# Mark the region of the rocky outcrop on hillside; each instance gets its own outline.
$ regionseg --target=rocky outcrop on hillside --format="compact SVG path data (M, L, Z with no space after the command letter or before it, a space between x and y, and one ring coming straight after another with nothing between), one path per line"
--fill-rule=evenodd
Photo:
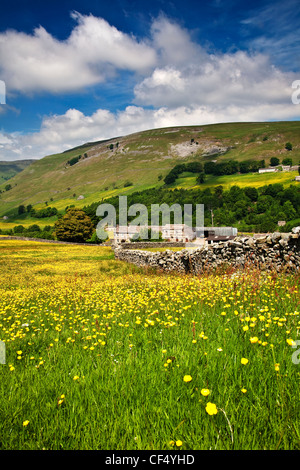
M235 239L221 243L217 243L192 250L185 249L176 252L168 250L161 252L152 252L133 249L123 249L120 247L115 248L115 255L116 259L123 260L134 264L138 266L146 266L159 269L167 272L190 273L196 275L223 266L232 266L236 268L255 267L264 270L274 270L278 272L285 270L290 271L299 271L300 265L300 227L296 227L291 233L281 233L277 232L260 238L246 237L236 237Z

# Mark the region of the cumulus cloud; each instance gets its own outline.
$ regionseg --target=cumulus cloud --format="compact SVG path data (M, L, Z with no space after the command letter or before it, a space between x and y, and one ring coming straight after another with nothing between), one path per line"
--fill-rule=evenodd
M207 54L203 48L198 44L194 43L191 39L189 31L164 16L161 16L154 20L151 27L151 35L153 47L157 53L157 65L161 66L165 65L173 67L181 67L187 64L191 64L200 60L205 60Z
M22 92L29 92L44 91L58 93L77 90L103 81L112 75L116 69L124 69L134 71L146 70L155 63L155 51L144 42L138 42L134 37L121 32L101 18L73 13L72 15L77 24L66 40L57 40L41 26L35 29L32 35L10 30L0 34L0 75L5 81L9 91L14 90Z
M224 105L242 105L246 106L270 104L289 103L291 94L291 84L296 75L282 72L270 64L268 57L261 54L250 55L243 51L239 51L233 54L213 55L207 56L205 60L187 64L181 67L170 67L156 68L151 75L135 86L135 103L142 105L146 105L176 107L184 104L185 106L206 105L215 106Z

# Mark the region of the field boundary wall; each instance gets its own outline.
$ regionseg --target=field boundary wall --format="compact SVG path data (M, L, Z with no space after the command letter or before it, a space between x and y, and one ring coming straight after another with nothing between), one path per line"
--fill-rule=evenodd
M293 233L282 233L276 232L260 238L244 237L235 237L235 239L220 243L216 243L192 250L188 249L177 251L168 250L161 252L153 252L134 249L115 248L115 258L124 261L140 266L153 268L167 272L189 273L195 275L223 266L231 266L236 268L255 267L264 270L275 270L278 272L284 270L299 271L300 265L300 230Z

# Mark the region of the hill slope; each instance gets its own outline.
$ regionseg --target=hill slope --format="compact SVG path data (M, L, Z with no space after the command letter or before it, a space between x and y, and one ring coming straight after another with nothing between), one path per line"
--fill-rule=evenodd
M0 183L2 183L10 179L18 173L22 171L28 166L36 160L20 160L18 161L0 161Z
M220 161L233 159L240 161L251 159L265 159L267 166L272 156L276 156L281 160L287 156L292 158L294 164L298 164L300 157L300 121L290 122L234 123L169 128L150 130L95 143L89 143L60 154L47 156L40 160L35 161L21 172L10 179L12 189L5 191L5 183L0 184L0 217L16 209L21 204L45 207L45 202L59 210L71 204L82 206L120 193L124 194L149 188L162 186L164 177L177 163L197 160L203 162L214 160ZM195 186L195 178L187 179L184 183L186 188ZM293 151L285 151L285 144L289 140L293 145ZM232 181L238 183L239 179L248 175L235 176ZM265 181L265 175L255 175ZM210 180L205 183L213 186L214 181ZM288 183L292 179L288 175Z

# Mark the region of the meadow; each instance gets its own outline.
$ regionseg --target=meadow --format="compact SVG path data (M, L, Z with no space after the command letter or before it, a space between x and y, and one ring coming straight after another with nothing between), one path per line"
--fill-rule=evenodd
M299 306L299 275L229 270L196 277L163 274L139 268L116 260L110 247L70 245L0 240L0 339L6 343L6 364L0 364L0 449L69 449L158 450L218 449L234 450L275 449L300 449L299 381L300 368L296 346L300 327Z

